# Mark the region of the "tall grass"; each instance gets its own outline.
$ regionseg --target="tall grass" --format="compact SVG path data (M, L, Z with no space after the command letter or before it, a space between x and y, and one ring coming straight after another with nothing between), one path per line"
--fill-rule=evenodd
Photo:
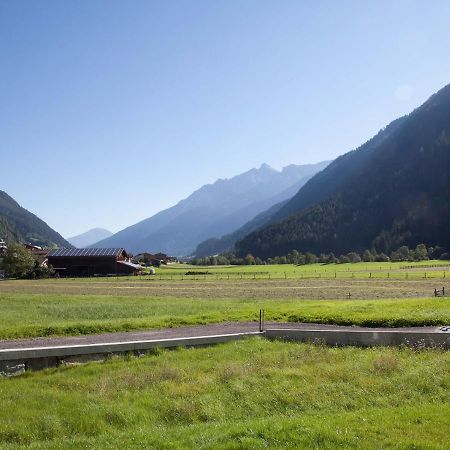
M448 448L450 444L450 353L438 350L419 351L395 348L362 349L354 348L329 348L304 344L271 342L255 338L208 348L171 351L163 351L158 355L114 360L72 368L53 369L10 379L0 379L0 446L13 448L19 445L30 445L34 448L355 448Z
M259 308L266 309L266 321L293 322L313 322L331 324L373 326L411 326L450 324L450 298L431 299L353 300L273 300L202 298L165 298L94 295L0 294L1 319L0 324L0 339L60 335L71 335L159 328L216 323L227 321L257 321Z

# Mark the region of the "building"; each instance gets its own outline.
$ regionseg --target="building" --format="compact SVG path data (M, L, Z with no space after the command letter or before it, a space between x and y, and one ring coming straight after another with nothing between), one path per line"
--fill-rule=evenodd
M162 264L167 264L171 262L177 262L177 257L172 257L160 252L155 254L145 252L137 255L133 257L133 262L143 262L149 266L155 266L159 267Z
M122 248L96 248L74 249L62 248L64 249L52 250L47 254L48 266L52 266L56 273L61 276L72 276L121 275L132 274L137 275L141 270L141 266L130 262L130 258L126 251Z
M50 248L46 248L34 245L30 243L25 243L24 245L26 249L30 252L31 252L35 259L39 261L40 264L43 264L46 260L47 256L52 249Z

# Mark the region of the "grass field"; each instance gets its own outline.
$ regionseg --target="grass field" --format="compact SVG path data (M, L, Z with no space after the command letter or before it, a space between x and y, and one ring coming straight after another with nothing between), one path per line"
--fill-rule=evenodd
M445 278L450 277L450 261L433 260L416 262L359 263L335 264L314 264L298 266L290 264L282 265L236 266L192 266L184 264L171 264L157 269L156 278L166 279L172 276L172 279L187 278L186 273L190 271L195 272L206 272L210 274L197 277L201 279L228 279L228 275L232 279L249 278L266 279L264 278L279 279L327 278L386 278L409 279L432 278ZM195 274L190 276L194 278Z
M132 357L68 368L53 369L9 379L0 379L0 447L8 449L20 445L43 449L64 448L220 448L248 449L263 448L401 448L446 449L450 447L450 353L438 350L417 351L395 348L360 349L356 348L329 348L304 344L273 342L255 338L209 348L171 351L139 358Z
M312 273L318 270L331 270L327 276L299 278L252 278L264 267L274 274L281 270L290 270L293 274L298 268L294 266L252 266L213 269L222 273L238 274L237 270L246 270L250 276L242 279L224 276L220 279L202 277L171 280L167 277L161 280L154 278L114 278L31 280L10 280L0 282L0 305L2 316L0 323L0 339L57 335L70 335L167 327L228 321L248 321L257 320L259 309L265 309L267 321L304 321L335 324L374 326L405 326L442 325L450 323L450 297L436 298L432 297L435 288L445 287L450 294L450 279L412 276L408 279L368 277L368 273L375 273L380 263L350 265L365 277L334 277L334 268L343 270L345 265L321 266L304 266ZM412 269L400 269L398 263L388 270L407 270L409 274L423 269L423 264L413 265ZM180 265L161 269L162 272L181 271ZM436 264L427 260L428 265Z
M287 300L221 299L177 298L119 297L107 295L47 295L1 294L0 298L2 313L0 324L0 339L57 335L71 335L170 327L185 325L216 323L226 321L253 321L258 319L259 308L265 309L266 321L297 322L311 322L346 325L381 326L408 326L441 325L450 323L450 298L436 299L344 300Z

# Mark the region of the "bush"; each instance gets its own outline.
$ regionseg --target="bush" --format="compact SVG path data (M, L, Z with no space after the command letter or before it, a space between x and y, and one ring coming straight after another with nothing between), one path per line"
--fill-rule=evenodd
M24 278L34 270L35 266L35 260L32 254L21 244L11 244L8 248L5 255L3 259L3 267L8 276L18 278Z

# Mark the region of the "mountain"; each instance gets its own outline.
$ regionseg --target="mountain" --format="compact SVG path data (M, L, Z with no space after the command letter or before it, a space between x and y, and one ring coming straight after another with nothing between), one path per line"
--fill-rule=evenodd
M79 248L84 248L89 246L99 241L107 238L113 235L113 233L105 229L101 228L95 228L76 236L67 239L67 241L71 243L74 247Z
M59 234L51 228L43 221L33 214L22 207L12 198L5 192L0 190L0 237L3 238L8 242L17 242L32 243L39 246L60 247L71 247L71 245Z
M220 179L212 184L205 185L174 206L123 230L108 238L96 243L95 246L115 247L120 246L134 253L145 251L155 252L159 251L175 256L183 256L191 254L199 243L206 239L232 232L275 203L292 196L307 179L326 166L329 162L323 162L316 164L287 166L280 172L265 164L257 169L253 169L229 179Z
M345 253L353 250L358 251L373 247L379 251L387 252L403 245L414 246L419 243L450 248L450 131L450 84L410 114L394 121L361 147L338 158L304 185L295 196L275 212L268 225L251 233L236 244L235 250L241 256L250 253L263 258L286 254L293 249L300 251Z

